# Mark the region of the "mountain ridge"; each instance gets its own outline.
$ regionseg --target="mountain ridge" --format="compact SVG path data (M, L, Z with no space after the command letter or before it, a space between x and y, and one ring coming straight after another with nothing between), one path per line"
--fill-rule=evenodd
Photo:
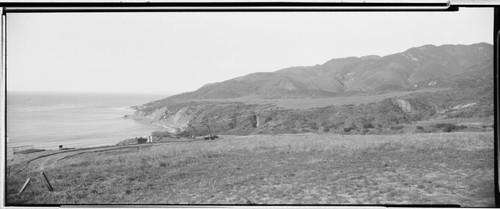
M208 84L193 92L184 93L138 106L132 118L147 121L171 128L175 135L188 137L204 135L211 133L240 135L257 134L272 134L316 132L316 133L333 132L341 134L384 134L410 132L450 131L454 128L463 129L462 125L452 123L445 131L442 125L418 125L443 120L453 120L457 118L492 118L494 108L493 95L494 89L492 45L484 43L469 45L447 45L439 46L427 45L411 48L403 52L385 56L352 57L331 59L320 65L285 68L274 72L257 72L218 83ZM469 128L476 131L486 130L484 123L480 128ZM347 100L341 104L337 100Z
M170 100L189 99L221 99L251 96L258 98L297 98L330 97L345 93L360 91L360 92L398 90L409 90L424 86L430 83L449 78L462 73L471 67L493 58L493 45L483 42L468 45L459 44L455 45L448 44L439 46L431 45L425 45L418 47L413 47L401 52L384 56L371 55L359 57L333 58L322 64L311 66L302 66L290 67L271 72L257 72L220 82L206 84L194 91L176 95L166 98Z

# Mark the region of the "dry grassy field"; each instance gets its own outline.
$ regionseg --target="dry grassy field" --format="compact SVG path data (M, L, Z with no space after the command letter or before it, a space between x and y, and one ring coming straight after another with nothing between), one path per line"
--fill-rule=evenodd
M15 205L38 204L399 204L454 204L470 207L494 207L494 165L493 132L475 133L450 133L387 135L318 135L314 134L284 135L224 136L217 140L162 144L133 149L118 149L94 153L83 153L59 159L53 166L43 168L54 188L55 192L48 192L39 178L40 171L35 168L7 176L7 204ZM32 183L22 195L16 194L28 177L32 177Z
M200 99L196 101L228 102L242 102L248 104L272 104L282 108L289 109L305 109L329 106L355 105L366 104L373 102L379 102L385 99L409 95L410 94L428 92L435 92L439 91L446 90L445 88L427 88L423 89L420 89L413 91L391 92L387 93L371 95L363 95L341 96L336 97L316 98L311 98L305 99L301 98L293 99L266 99L256 98L253 96L243 97L224 99Z

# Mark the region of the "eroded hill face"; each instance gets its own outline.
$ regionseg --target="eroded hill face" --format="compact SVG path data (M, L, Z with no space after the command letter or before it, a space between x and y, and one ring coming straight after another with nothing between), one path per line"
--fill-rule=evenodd
M365 134L400 133L403 125L418 121L425 121L431 119L493 117L493 69L492 46L484 43L467 45L424 46L410 49L404 52L383 57L373 56L357 58L354 57L330 60L324 64L311 67L293 67L270 73L256 73L219 83L207 85L194 92L185 93L149 103L139 107L134 117L138 119L144 119L176 129L176 134L183 136L196 136L210 133L242 135L253 134L268 134L314 132L325 132ZM370 95L370 93L385 92L396 90L409 92L403 96L348 105L337 106L326 104L322 107L291 109L282 108L273 103L279 100L263 100L269 102L253 103L243 102L232 98L280 98L280 102L287 101L286 98L302 98L314 102L314 97L335 97L339 92ZM411 92L417 88L439 87L442 90L429 92Z

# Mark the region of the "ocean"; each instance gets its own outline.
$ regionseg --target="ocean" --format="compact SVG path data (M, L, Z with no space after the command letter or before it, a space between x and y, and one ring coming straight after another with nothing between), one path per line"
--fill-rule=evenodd
M102 94L80 93L45 93L7 92L6 123L7 147L12 147L28 145L32 145L36 148L51 149L56 149L60 146L71 148L77 148L113 145L124 139L149 135L154 131L166 130L156 125L123 118L125 114L133 114L134 110L129 107L144 104L148 102L164 98L169 95L127 94Z

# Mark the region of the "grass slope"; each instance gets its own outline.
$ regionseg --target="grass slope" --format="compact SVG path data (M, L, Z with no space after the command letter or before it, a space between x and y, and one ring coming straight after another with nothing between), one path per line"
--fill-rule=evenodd
M430 93L445 90L447 90L443 88L427 88L423 89L419 89L414 91L398 91L379 94L360 95L342 96L333 97L313 98L303 99L305 98L291 99L261 99L253 97L246 97L223 99L207 99L191 100L194 101L225 102L242 102L246 104L257 104L261 105L270 104L283 108L288 109L305 109L322 107L331 106L354 105L366 104L374 102L379 102L385 99L397 97L405 96L416 93Z
M16 205L35 204L162 204L170 203L195 204L455 204L471 207L494 206L493 145L493 132L455 133L409 134L384 136L362 135L324 135L308 134L294 135L222 136L221 140L159 145L133 152L105 152L97 154L81 155L77 158L65 160L53 168L45 170L56 190L49 193L39 178L33 179L32 185L20 196L16 195L26 178L38 176L38 172L30 172L7 176L7 203Z

